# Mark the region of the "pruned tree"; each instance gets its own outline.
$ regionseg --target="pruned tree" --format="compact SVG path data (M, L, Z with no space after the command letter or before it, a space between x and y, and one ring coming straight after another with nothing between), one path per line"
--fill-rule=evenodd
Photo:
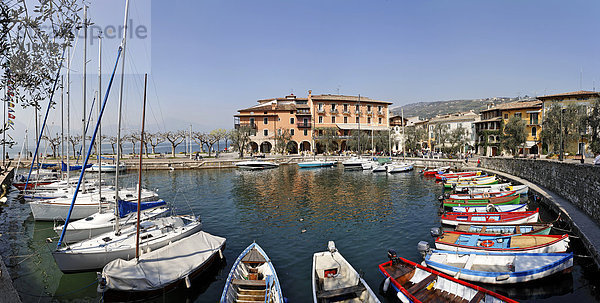
M56 158L57 156L57 152L61 142L61 137L57 133L55 137L48 136L46 135L42 136L42 139L47 141L50 145L52 150L53 157Z
M72 147L73 154L76 159L78 155L77 154L76 147L81 141L82 137L79 135L71 135L68 139Z
M449 125L444 123L439 123L434 125L433 130L434 142L433 147L441 150L444 146L444 145L448 140L448 133Z
M448 136L450 145L452 146L450 148L453 153L456 153L461 151L461 147L464 147L467 141L467 133L465 128L460 124L456 128L450 131Z
M118 140L116 136L112 136L108 137L108 140L111 145L113 155L116 155L115 145L116 145ZM122 147L121 150L122 152Z
M147 133L145 134L146 140L151 146L153 155L154 154L156 154L156 148L160 143L165 142L165 139L163 134L159 132L155 132L157 133Z
M220 143L222 140L226 140L229 134L227 130L225 129L218 129L211 131L210 135L211 134L217 141L216 140L217 147L217 151L220 151Z
M526 142L527 135L526 130L526 126L525 122L518 116L514 116L509 119L508 123L504 126L504 135L502 139L504 148L509 150L512 155L516 156L520 147Z
M590 111L588 112L587 121L587 125L589 126L590 132L589 136L590 142L589 146L592 152L596 154L600 153L600 100L597 100L592 106Z
M327 153L332 151L336 141L338 134L338 129L331 127L320 127L315 129L314 136L315 144L319 144L323 149L323 151Z
M404 131L405 135L405 151L409 151L414 152L420 150L422 147L420 143L426 140L427 134L425 129L421 127L411 126L406 126Z
M182 143L185 139L186 135L185 132L180 130L181 131L168 131L163 134L165 140L169 142L171 145L171 149L172 157L175 157L175 151L176 147Z
M288 144L291 140L292 136L289 129L283 129L281 128L276 131L275 136L275 151L279 153L284 154L286 150Z
M201 150L204 151L204 145L207 140L207 134L206 134L202 132L193 132L192 135L192 139L195 143L199 145Z
M239 158L243 158L245 150L250 142L250 136L255 134L256 131L251 127L244 125L240 125L239 127L231 132L231 140L234 147L239 153Z

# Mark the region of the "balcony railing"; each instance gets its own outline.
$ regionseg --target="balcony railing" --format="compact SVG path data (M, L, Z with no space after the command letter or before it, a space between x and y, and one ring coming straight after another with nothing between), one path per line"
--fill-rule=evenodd
M250 127L252 129L256 129L257 127L258 126L254 123L235 123L234 126L235 129L239 129L241 127Z
M297 123L297 127L300 128L311 128L311 122L299 122L301 123Z
M350 111L348 110L343 110L343 114L350 114Z
M354 113L358 115L361 115L363 113L359 110L355 110Z
M323 113L326 111L323 109L317 109L317 112L319 113Z
M297 116L306 115L311 115L310 111L308 110L298 110L297 112L296 110L296 114Z
M367 115L373 115L373 112L371 111L367 111Z
M386 113L382 110L380 110L379 112L378 110L378 115L384 116L385 114Z
M339 113L337 109L332 109L331 108L330 113L334 114L338 114Z

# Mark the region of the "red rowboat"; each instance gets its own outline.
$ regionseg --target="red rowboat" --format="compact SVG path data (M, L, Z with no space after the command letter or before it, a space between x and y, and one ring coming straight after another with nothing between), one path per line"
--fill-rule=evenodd
M449 212L442 215L441 220L443 224L451 225L455 226L459 224L493 225L510 225L530 223L534 223L538 221L539 217L539 208L534 211L516 212L497 212L477 213Z

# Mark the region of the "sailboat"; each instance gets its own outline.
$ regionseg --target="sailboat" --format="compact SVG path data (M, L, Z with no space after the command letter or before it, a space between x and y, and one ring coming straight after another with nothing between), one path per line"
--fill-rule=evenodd
M191 279L208 267L213 262L219 259L223 259L223 251L225 244L225 238L214 236L202 231L198 231L175 242L153 251L142 254L139 248L142 237L140 232L141 226L141 202L138 198L136 242L136 259L129 260L117 259L108 263L103 269L99 289L102 293L106 290L134 292L151 292L185 282L186 287L191 288ZM146 94L144 90L144 108L142 116L142 129L141 136L143 142L144 129ZM141 183L142 167L142 145L140 145L140 155L139 180ZM145 89L147 81L147 74L145 80Z

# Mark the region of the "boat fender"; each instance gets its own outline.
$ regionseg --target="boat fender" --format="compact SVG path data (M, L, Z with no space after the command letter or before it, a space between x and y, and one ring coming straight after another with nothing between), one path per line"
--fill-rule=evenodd
M189 288L187 289L191 288L191 282L189 278L189 275L186 275L184 279L185 280L186 288Z
M223 256L222 249L219 249L219 255L220 259L223 259Z
M510 278L510 274L502 274L504 275L500 275L496 277L496 281L502 281L506 280Z
M387 292L389 288L390 282L391 284L390 279L390 277L387 277L384 282L383 287L383 292L386 293L387 293Z

